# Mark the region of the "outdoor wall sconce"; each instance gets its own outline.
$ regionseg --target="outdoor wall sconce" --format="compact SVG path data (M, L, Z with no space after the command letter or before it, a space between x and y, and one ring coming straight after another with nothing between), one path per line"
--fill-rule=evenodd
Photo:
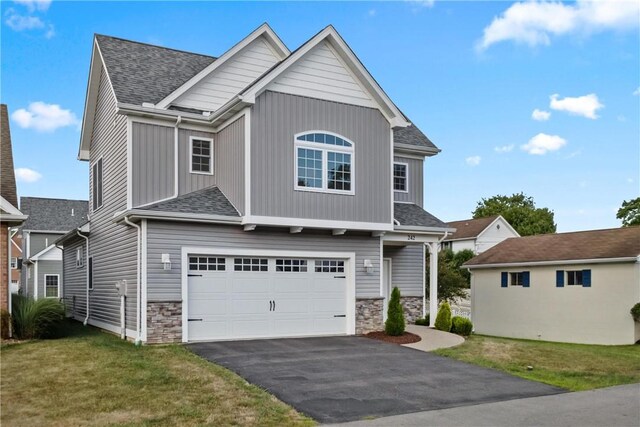
M364 262L364 267L367 273L369 274L373 273L373 265L370 259L365 259Z
M164 270L171 270L171 265L170 254L166 253L164 253L161 255L161 259L162 261Z

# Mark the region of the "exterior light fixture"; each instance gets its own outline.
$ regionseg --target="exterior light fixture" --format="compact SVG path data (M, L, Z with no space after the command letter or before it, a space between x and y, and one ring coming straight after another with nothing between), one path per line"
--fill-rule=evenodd
M370 259L365 259L364 262L364 267L367 273L369 274L373 273L373 265Z

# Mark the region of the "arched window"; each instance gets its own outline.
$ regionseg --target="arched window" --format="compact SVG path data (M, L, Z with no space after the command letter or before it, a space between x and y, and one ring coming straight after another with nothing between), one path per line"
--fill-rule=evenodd
M340 135L324 131L309 131L295 135L294 139L296 164L295 189L305 191L314 191L344 194L354 194L354 146L353 142Z

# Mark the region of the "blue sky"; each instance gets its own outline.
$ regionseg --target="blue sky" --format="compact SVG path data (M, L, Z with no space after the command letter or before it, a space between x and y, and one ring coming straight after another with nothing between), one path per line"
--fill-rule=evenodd
M292 51L328 24L333 24L397 105L443 150L440 154L427 160L425 168L425 208L445 221L467 218L482 197L520 192L533 196L538 206L553 209L559 232L620 226L614 215L622 200L639 197L640 165L640 20L637 3L596 3L426 2L210 3L138 2L134 3L33 1L1 2L1 100L9 106L20 196L88 198L88 164L76 160L93 34L101 33L164 46L218 56L266 20Z

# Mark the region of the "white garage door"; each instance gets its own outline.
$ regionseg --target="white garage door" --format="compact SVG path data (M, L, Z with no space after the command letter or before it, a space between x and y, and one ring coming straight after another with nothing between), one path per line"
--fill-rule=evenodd
M191 341L347 334L347 260L327 259L247 257L204 255L193 254L188 256L188 337Z

